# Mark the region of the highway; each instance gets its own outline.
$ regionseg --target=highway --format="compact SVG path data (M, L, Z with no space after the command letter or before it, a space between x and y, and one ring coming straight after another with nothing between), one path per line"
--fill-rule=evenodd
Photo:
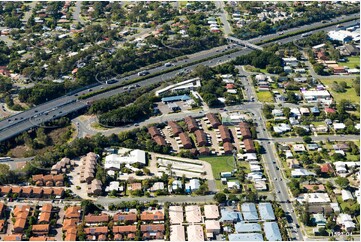
M138 78L140 77L136 74L118 79L118 82L110 85L105 84L105 80L97 85L88 90L82 91L58 98L40 105L36 107L10 117L1 121L0 122L0 141L4 141L34 127L38 126L47 121L64 116L70 113L77 111L86 107L87 103L127 91L122 88L115 89L92 97L82 101L78 100L79 96L90 91L97 91L112 85L117 85L120 83ZM214 66L231 60L240 55L243 55L251 52L253 50L246 48L242 48L236 52L199 63L183 68L183 70L188 70L190 71L198 65ZM226 46L222 46L211 50L203 51L195 55L192 55L192 59L186 59L178 61L173 65L181 66L220 54L232 47ZM141 86L149 85L155 83L168 80L176 77L180 70L175 70L162 75L146 79L137 83ZM276 41L280 43L286 43L301 38L301 34ZM148 70L150 74L162 72L168 67L161 66ZM351 26L360 21L356 21L351 21L342 25L346 26ZM328 31L336 28L332 26L317 30L318 31L324 30ZM270 36L269 35L262 39L273 38L270 34ZM48 112L48 116L41 113ZM253 39L249 41L255 43Z

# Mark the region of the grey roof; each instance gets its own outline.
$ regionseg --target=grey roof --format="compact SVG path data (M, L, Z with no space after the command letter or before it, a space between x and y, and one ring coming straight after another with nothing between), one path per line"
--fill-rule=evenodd
M244 219L245 220L258 220L258 215L255 204L253 203L243 203L241 207Z
M242 234L229 234L228 239L229 237L229 241L264 241L263 238L262 234L256 233L244 233Z
M269 241L281 241L282 239L280 231L277 223L275 222L265 222L264 225L264 230L266 238Z
M242 215L240 212L231 211L223 209L221 211L221 217L219 221L221 222L228 221L238 222L243 220Z
M264 220L275 220L275 217L273 209L271 203L260 203L258 206L259 211L261 219Z
M235 231L239 233L252 232L261 232L262 230L260 224L256 223L251 223L237 222L239 223L235 224Z

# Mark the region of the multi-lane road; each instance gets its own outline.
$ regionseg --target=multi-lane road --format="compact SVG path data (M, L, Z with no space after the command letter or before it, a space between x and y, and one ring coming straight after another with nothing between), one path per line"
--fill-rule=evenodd
M67 115L86 107L87 103L127 91L122 88L114 89L92 97L82 101L78 100L79 96L90 91L97 91L112 85L117 85L120 83L138 78L140 77L136 74L118 79L117 83L108 85L102 82L99 83L88 90L79 91L70 95L66 95L33 108L0 121L0 141L4 141L34 127L38 126L47 121ZM198 65L203 64L201 65L213 66L233 59L240 55L246 54L253 51L247 48L243 48L231 54L227 54L223 56L211 58L233 47L227 46L222 46L211 50L203 51L193 55L192 58L177 61L174 65L181 67L204 59L213 58L210 60L205 61L185 67L183 70L192 70ZM180 70L175 70L162 75L149 78L137 83L141 86L149 85L155 83L168 80L177 76ZM284 43L291 42L302 37L300 35L293 36L279 40L275 42ZM160 66L148 70L150 74L154 74L164 71L168 67ZM343 24L345 26L352 26L359 22L357 19ZM335 26L319 29L316 31L328 31L336 28ZM261 39L264 40L274 38L274 35L269 35ZM257 43L257 39L251 39L250 43Z

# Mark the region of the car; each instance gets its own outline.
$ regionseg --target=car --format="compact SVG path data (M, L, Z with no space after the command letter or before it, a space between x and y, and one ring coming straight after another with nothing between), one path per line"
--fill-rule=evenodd
M76 97L79 95L77 94L73 95Z
M299 228L300 227L299 224L296 224L296 228Z
M53 118L57 116L55 115L53 115Z
M105 87L100 87L100 89L103 89Z
M280 167L276 166L276 170L279 170L279 168Z
M278 35L283 35L285 33L282 31L278 33L280 34Z
M230 54L228 57L229 58L231 58Z
M59 111L59 113L62 113L62 111Z
M93 89L88 89L88 92L91 92L92 90Z
M139 123L134 123L134 126L139 126Z
M273 164L276 164L276 162L277 161L273 160Z
M282 181L282 178L278 179L281 181Z
M275 181L277 181L277 178L274 178Z
M39 111L37 110L33 111L36 113Z
M18 120L18 118L15 118L15 120Z
M264 131L266 131L264 127L263 130Z
M278 194L280 194L280 191L277 191Z

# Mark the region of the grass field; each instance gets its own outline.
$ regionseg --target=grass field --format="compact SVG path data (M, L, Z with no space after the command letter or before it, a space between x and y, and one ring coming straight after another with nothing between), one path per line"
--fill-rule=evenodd
M272 93L268 91L263 91L261 92L257 92L256 94L259 101L264 102L272 102L274 101Z
M217 157L208 157L200 158L203 160L211 164L214 177L216 178L214 179L220 179L220 173L223 172L229 172L233 170L234 169L233 164L233 157L231 156L219 156Z
M355 56L351 57L348 57L348 62L338 62L338 65L341 66L346 66L350 68L355 68L356 66L360 66L360 56Z
M356 91L355 90L352 86L352 79L354 78L332 78L334 79L321 78L321 81L324 85L329 87L328 89L335 100L337 102L338 102L343 99L345 99L349 100L353 103L361 104L360 103L360 97L356 95ZM338 93L333 91L331 88L331 86L334 81L338 82L345 81L348 85L351 88L347 88L345 93Z
M185 7L188 2L189 1L179 1L180 8L181 7Z

